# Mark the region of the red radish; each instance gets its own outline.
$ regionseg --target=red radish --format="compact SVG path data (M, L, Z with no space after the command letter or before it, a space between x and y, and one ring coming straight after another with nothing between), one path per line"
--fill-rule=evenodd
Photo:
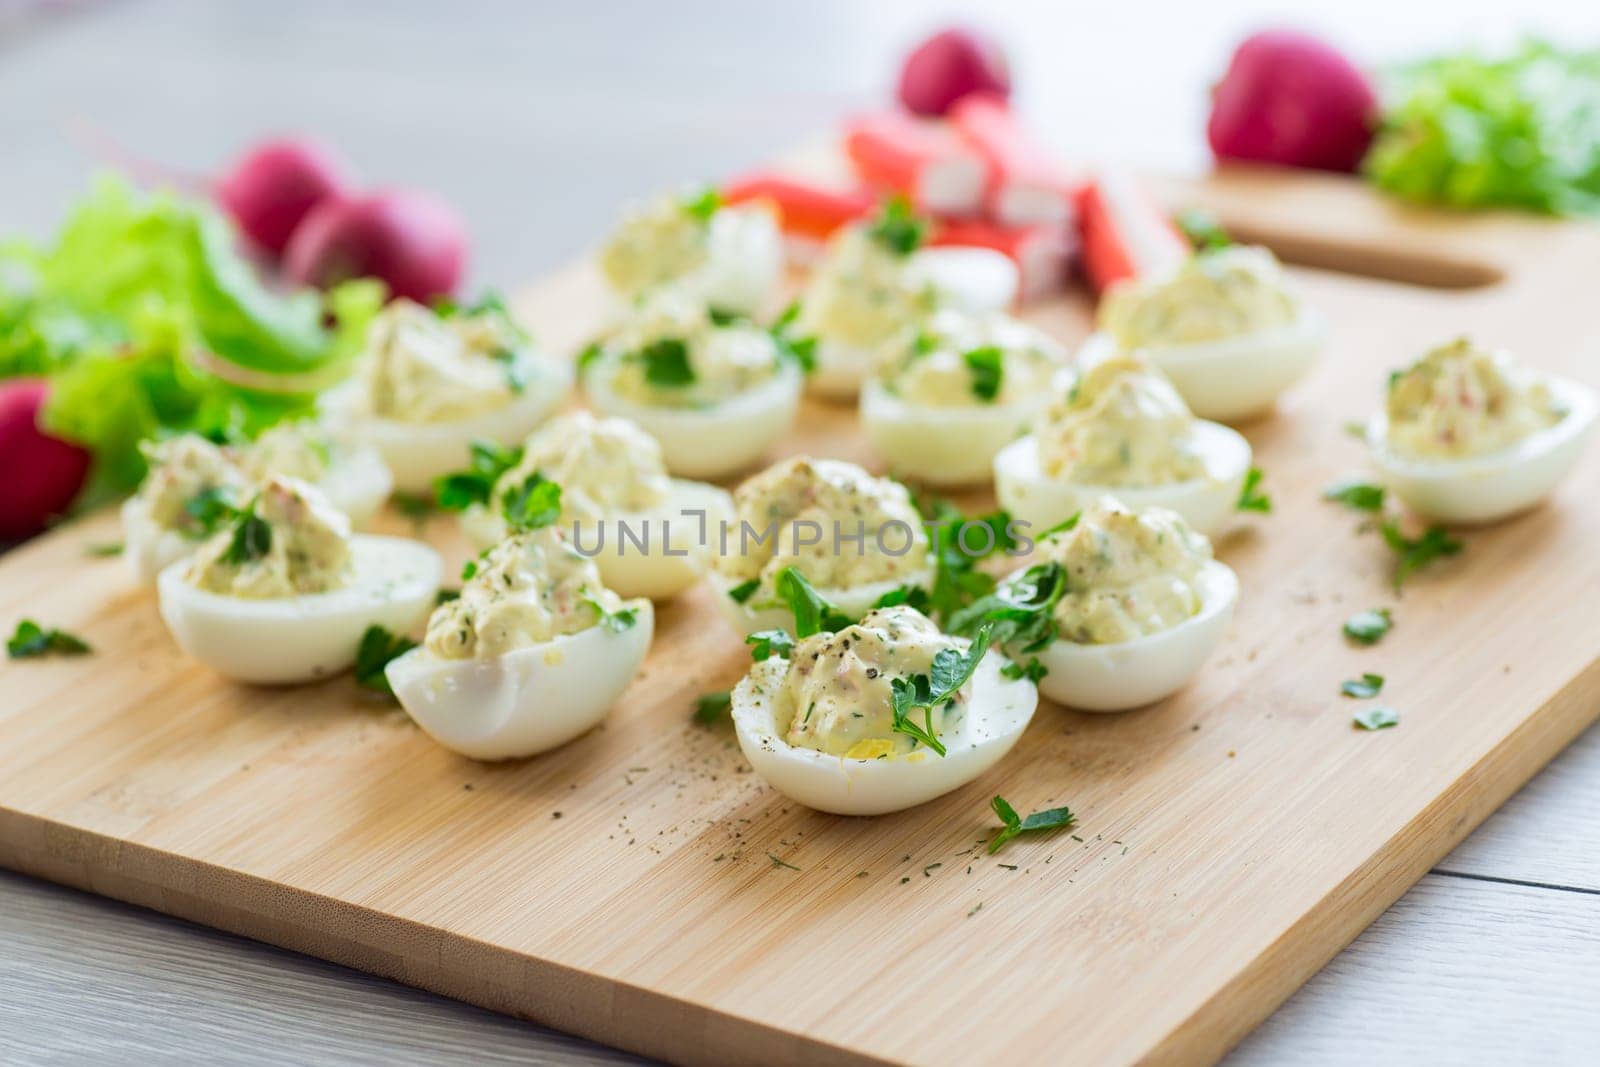
M468 244L463 221L450 205L427 193L405 190L387 190L346 200L330 200L318 205L295 230L285 255L285 275L295 284L325 287L350 278L374 277L386 282L392 296L427 303L455 292L465 268Z
M325 146L305 138L288 137L264 141L248 151L215 181L214 194L244 233L262 249L275 257L281 257L295 229L311 210L326 200L346 197L354 185L344 162Z
M50 520L66 512L87 479L91 458L89 451L46 434L37 427L37 415L47 396L49 384L42 379L19 378L0 384L0 540L19 540L41 531Z
M974 28L955 26L936 33L917 46L906 59L901 71L898 89L899 100L911 112L927 116L943 116L956 101L973 92L986 92L1008 99L1011 88L1010 72L1004 52L992 37Z
M1216 85L1206 134L1218 159L1238 159L1341 172L1355 171L1365 154L1372 137L1377 111L1376 95L1368 78L1334 47L1310 35L1289 31L1266 31L1247 38L1235 52L1221 81Z

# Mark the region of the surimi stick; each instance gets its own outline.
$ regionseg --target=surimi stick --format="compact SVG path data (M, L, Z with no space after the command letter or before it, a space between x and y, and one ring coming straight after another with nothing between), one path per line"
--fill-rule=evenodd
M1114 172L1101 172L1082 190L1078 214L1085 270L1094 289L1100 293L1116 281L1160 271L1180 263L1190 255L1191 246L1155 202L1126 175Z
M1006 227L976 220L949 220L937 226L929 241L932 246L972 246L992 249L1008 256L1017 266L1019 278L1019 299L1026 303L1064 288L1073 244L1071 231L1059 226Z
M844 225L869 215L877 207L877 198L865 190L844 190L773 172L756 172L731 181L722 190L723 201L730 204L761 200L772 202L778 208L782 230L789 236L823 240Z
M1027 133L1004 101L985 94L973 94L959 100L950 111L949 122L960 138L985 161L988 174L986 197L988 211L997 221L1013 227L1044 223L1066 225L1072 214L1073 181L1064 169Z
M846 128L845 149L864 183L907 195L919 210L938 214L967 215L978 213L982 206L987 172L983 161L963 145L948 128L901 113L883 112L854 119Z

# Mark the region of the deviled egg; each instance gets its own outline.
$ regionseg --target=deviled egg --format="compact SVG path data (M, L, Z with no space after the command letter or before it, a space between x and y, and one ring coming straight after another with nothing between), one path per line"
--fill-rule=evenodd
M970 606L951 621L952 629L968 632L993 615L1011 619L1033 615L1039 620L1006 648L1019 662L1035 658L1044 671L1038 682L1041 692L1056 703L1086 711L1118 711L1145 705L1170 695L1189 681L1222 639L1237 599L1238 582L1233 570L1212 558L1211 543L1174 512L1157 506L1134 510L1107 496L1087 507L1071 526L1039 540L1035 563L1003 580L994 593Z
M1040 532L1061 523L1109 492L1135 507L1162 505L1180 513L1190 525L1207 534L1215 533L1233 512L1252 459L1250 445L1238 432L1219 424L1194 418L1171 383L1151 365L1133 357L1117 356L1089 366L1058 384L1058 394L1037 423L1034 432L1001 449L993 463L998 502L1015 518Z
M949 306L976 313L997 312L1010 306L1017 292L1016 266L1001 253L979 248L921 248L922 224L892 202L874 222L846 227L831 239L825 255L802 294L795 332L816 340L816 366L809 383L817 392L836 397L854 397L872 368L878 347L940 308Z
M369 328L367 349L353 378L324 396L324 409L334 422L377 449L392 472L396 487L407 492L426 492L438 476L466 465L472 441L486 440L505 445L515 444L540 425L563 400L573 383L569 364L540 355L497 301L442 314L406 300L397 300L384 309Z
M777 587L780 574L792 565L822 597L851 619L861 617L885 595L903 587L928 588L934 573L926 529L906 487L890 479L875 477L857 465L837 460L791 457L746 480L734 492L734 520L722 527L711 563L710 580L719 592L716 601L734 626L744 633L792 627L790 607Z
M649 291L669 284L685 290L718 311L753 316L765 311L782 278L784 253L780 232L772 213L759 204L724 206L714 188L697 192L663 195L630 209L600 251L600 269L615 293L628 305Z
M426 618L438 592L441 563L434 549L407 539L351 534L349 520L315 488L297 479L274 475L263 482L236 513L186 560L175 562L159 573L158 584L160 614L183 651L232 680L257 683L306 682L336 673L353 665L362 636L374 624L395 633L409 632Z
M1228 420L1245 419L1270 409L1279 395L1306 373L1323 344L1325 328L1321 317L1292 290L1278 261L1268 249L1252 246L1234 245L1198 252L1168 272L1127 281L1112 288L1100 305L1097 332L1088 339L1078 359L1089 364L1120 353L1145 357L1169 377L1194 414L1207 419Z
M305 419L272 426L250 444L223 447L193 432L142 446L149 470L138 490L121 506L126 556L138 582L151 584L165 567L186 556L230 518L254 483L277 473L311 483L356 525L363 524L377 512L389 494L393 479L374 449L340 440L315 423Z
M616 331L590 351L583 370L583 384L594 409L631 420L658 441L668 471L688 478L717 478L755 464L794 424L804 375L792 349L772 333L745 320L720 315L688 291L663 288L646 297Z
M874 610L852 626L800 638L787 653L756 662L732 692L732 712L740 747L757 774L778 792L810 808L845 815L874 815L913 807L973 781L1002 758L1022 735L1038 703L1036 687L1024 677L1009 678L1005 657L944 633L917 610L903 605ZM940 681L959 683L942 690Z
M658 442L625 418L602 418L580 411L557 416L527 439L516 462L495 480L486 502L470 507L462 517L463 528L480 548L490 547L508 535L504 506L534 477L558 484L562 490L559 524L581 553L595 560L602 582L623 597L669 598L695 583L703 572L716 532L733 513L731 497L725 490L710 484L668 477Z
M1048 402L1050 381L1064 361L1059 347L1041 332L1004 314L979 315L947 309L935 314L919 328L906 330L880 348L875 373L862 387L861 414L868 441L894 472L937 487L983 484L993 477L993 459L1004 446L1024 433L1040 409Z
M456 599L439 606L429 618L425 643L388 663L385 673L401 705L417 724L439 743L472 759L489 760L521 758L558 746L596 726L634 678L651 644L654 612L648 599L625 601L603 584L593 562L581 556L554 525L515 534L486 553Z
M1366 434L1370 452L1385 484L1411 509L1426 518L1444 522L1475 523L1495 521L1531 507L1551 492L1576 462L1595 424L1597 404L1594 390L1575 381L1538 373L1515 362L1507 353L1485 349L1463 337L1436 348L1390 377L1384 411L1370 419Z

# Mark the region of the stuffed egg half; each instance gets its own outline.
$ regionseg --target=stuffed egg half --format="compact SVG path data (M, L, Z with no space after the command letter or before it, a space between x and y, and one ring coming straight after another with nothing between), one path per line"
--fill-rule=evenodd
M1326 329L1322 318L1289 287L1280 264L1266 248L1234 245L1198 252L1169 272L1116 285L1101 303L1098 329L1080 353L1080 363L1092 363L1121 353L1142 356L1168 376L1193 413L1201 418L1228 421L1245 419L1269 411L1280 394L1305 375L1324 343Z
M464 529L479 548L489 548L510 532L505 513L536 479L560 486L560 526L580 552L594 560L603 584L622 596L661 599L674 596L696 582L704 572L717 532L732 513L731 497L724 489L704 483L668 477L659 443L631 422L618 418L600 418L582 411L559 415L526 439L519 459L495 480L486 502L469 507L462 520Z
M1135 508L1156 505L1176 511L1195 529L1211 535L1232 515L1251 462L1251 446L1238 432L1219 424L1194 418L1170 382L1151 365L1129 357L1115 357L1087 367L1058 383L1057 395L1036 424L1034 432L1001 449L993 464L999 504L1039 535L1110 493Z
M440 558L430 547L406 539L351 534L349 520L312 486L292 478L273 476L251 490L243 507L189 557L162 570L157 581L160 614L183 651L231 680L256 683L289 683L316 680L351 667L365 630L374 625L402 635L420 624L434 604L440 580Z
M425 643L390 662L385 673L401 705L423 730L444 746L473 759L496 760L526 757L563 744L597 725L633 680L645 658L653 635L653 611L648 599L625 600L604 586L594 563L577 552L556 527L548 526L512 535L479 559L457 598L439 606L428 621Z
M352 379L326 394L322 403L328 417L377 449L392 472L396 488L410 493L429 492L436 478L467 465L471 442L482 440L513 446L544 421L564 399L573 381L569 364L542 355L497 301L441 314L406 300L396 300L383 310L369 329L367 348Z
M1022 435L1049 399L1051 381L1062 365L1064 356L1057 345L1036 329L1000 313L984 315L948 310L935 313L920 329L906 330L879 350L876 373L862 387L861 414L868 441L896 474L942 488L987 483L993 476L993 459L1005 445Z
M1038 703L1035 687L1023 677L1007 678L1005 657L943 633L917 610L903 605L875 610L853 625L833 633L816 633L796 641L785 656L774 656L754 664L732 693L732 711L740 747L758 775L778 792L810 808L845 815L875 815L916 806L975 780L1008 752L1023 733ZM946 699L908 710L904 718L912 732L896 729L895 688L951 674L968 675Z
M1516 363L1508 354L1479 347L1465 337L1436 348L1390 377L1384 410L1369 421L1366 434L1371 456L1385 484L1413 511L1436 522L1488 523L1528 509L1549 494L1577 461L1596 423L1596 391L1575 381L1539 373Z

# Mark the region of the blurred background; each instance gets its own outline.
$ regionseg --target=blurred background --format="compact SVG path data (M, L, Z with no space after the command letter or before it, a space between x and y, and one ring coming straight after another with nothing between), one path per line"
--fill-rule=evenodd
M1291 26L1320 33L1365 65L1376 67L1464 46L1507 47L1529 32L1575 48L1600 44L1600 6L1589 0L1464 0L1446 5L1357 0L1315 3L1187 2L926 4L894 0L807 0L803 3L482 3L151 0L94 3L0 1L0 232L49 233L96 166L120 151L186 174L211 174L262 134L285 131L313 133L342 151L366 181L431 188L465 214L473 244L472 282L510 287L570 257L603 234L620 202L662 186L734 173L864 107L888 103L901 55L932 28L963 16L994 30L1010 52L1018 106L1040 136L1070 159L1113 159L1156 168L1204 168L1207 94L1240 38L1263 26Z

